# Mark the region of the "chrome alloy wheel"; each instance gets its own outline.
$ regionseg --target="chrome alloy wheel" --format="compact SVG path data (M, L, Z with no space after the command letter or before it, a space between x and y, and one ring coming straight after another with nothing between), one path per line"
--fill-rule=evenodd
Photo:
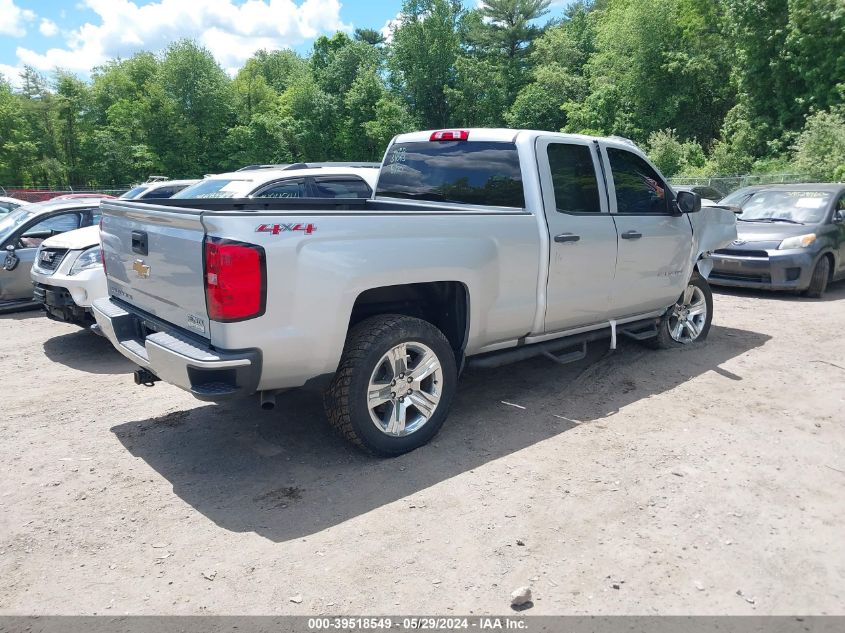
M397 345L384 354L377 364L370 378L368 390L368 407L371 419L378 429L389 436L400 437L409 435L417 431L431 419L439 403L443 385L443 373L439 359L430 347L418 342L408 342Z
M673 340L685 344L691 343L699 337L705 326L707 318L707 305L704 292L697 285L688 285L679 301L673 308L668 320L669 332Z

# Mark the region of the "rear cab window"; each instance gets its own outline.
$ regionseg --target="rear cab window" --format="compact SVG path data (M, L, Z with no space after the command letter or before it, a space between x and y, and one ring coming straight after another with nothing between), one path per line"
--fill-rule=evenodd
M510 142L465 141L423 141L396 143L389 150L380 173L375 196L427 201L459 203L489 206L525 208L525 200L518 153L515 143Z

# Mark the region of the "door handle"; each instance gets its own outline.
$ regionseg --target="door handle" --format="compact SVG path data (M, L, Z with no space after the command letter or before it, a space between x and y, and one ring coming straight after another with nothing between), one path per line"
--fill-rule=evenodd
M554 237L554 241L557 243L576 242L580 240L580 236L570 233L562 233Z
M642 234L638 232L633 230L629 230L622 234L621 237L623 239L633 240L634 239L640 239L642 236Z

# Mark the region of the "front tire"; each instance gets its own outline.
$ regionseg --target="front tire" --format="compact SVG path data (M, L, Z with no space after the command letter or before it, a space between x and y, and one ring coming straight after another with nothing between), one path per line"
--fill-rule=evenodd
M690 280L688 285L675 304L660 320L657 336L647 341L650 346L657 349L668 349L681 347L705 340L708 336L712 321L713 307L712 291L707 281L696 273Z
M814 269L809 286L805 292L805 296L812 298L821 298L826 290L830 276L830 260L825 254L817 263Z
M353 327L348 336L338 370L324 396L324 406L329 422L345 439L369 453L384 456L394 456L409 452L429 442L438 432L446 419L456 387L457 375L454 353L443 333L431 323L403 315L380 315L366 319Z

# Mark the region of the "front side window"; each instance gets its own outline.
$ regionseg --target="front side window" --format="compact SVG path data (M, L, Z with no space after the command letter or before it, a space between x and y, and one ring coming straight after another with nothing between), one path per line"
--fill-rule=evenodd
M669 204L669 196L666 195L667 187L660 177L650 165L640 157L633 153L625 150L614 148L608 148L607 152L610 163L616 194L617 210L618 214L668 214L670 209Z
M21 241L24 247L36 247L48 237L79 228L81 221L81 214L77 212L69 212L55 215L37 222L29 227L25 229L21 237Z
M369 198L372 192L369 186L362 179L356 178L336 178L320 177L315 179L314 183L316 196L322 198Z
M525 204L519 158L515 144L510 142L431 141L421 142L396 143L390 148L379 176L376 194L380 196L419 200L523 208Z
M590 148L586 146L557 143L548 145L548 157L554 191L557 212L568 213L597 213L601 211L597 178Z
M275 183L271 186L253 195L256 197L267 198L302 198L307 197L304 179L301 178L297 179L290 179Z

